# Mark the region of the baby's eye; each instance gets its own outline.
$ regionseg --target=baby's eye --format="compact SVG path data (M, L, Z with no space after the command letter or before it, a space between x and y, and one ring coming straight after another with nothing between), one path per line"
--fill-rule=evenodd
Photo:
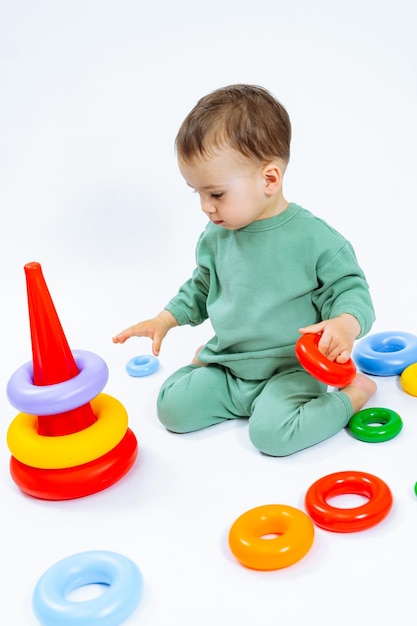
M219 199L223 196L223 193L221 192L217 193L211 193L210 195L212 198Z

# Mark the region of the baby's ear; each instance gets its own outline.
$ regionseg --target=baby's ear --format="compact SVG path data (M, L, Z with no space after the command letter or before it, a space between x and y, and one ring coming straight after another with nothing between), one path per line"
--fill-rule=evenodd
M264 179L265 190L268 194L272 194L278 192L282 185L283 173L281 168L278 163L272 162L265 165L262 171Z

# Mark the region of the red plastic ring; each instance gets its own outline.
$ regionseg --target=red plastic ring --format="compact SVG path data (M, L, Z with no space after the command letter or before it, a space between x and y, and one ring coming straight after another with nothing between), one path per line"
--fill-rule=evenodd
M46 500L67 500L87 496L105 489L117 482L131 469L137 457L138 451L138 445L134 433L128 428L124 437L111 451L90 462L69 468L55 469L44 469L31 467L20 462L12 456L10 460L10 473L17 486L24 492L33 497Z
M352 532L364 530L377 524L387 516L392 507L393 499L389 487L379 478L371 474L361 472L346 471L331 474L320 479L313 483L306 493L305 502L306 510L317 526L335 532ZM366 496L370 500L361 506L350 508L338 508L329 504L328 499L343 494L352 494Z
M335 387L345 387L351 384L356 375L356 367L352 359L343 364L332 361L319 352L318 346L321 336L320 334L307 333L298 339L295 346L295 353L300 363L307 372L324 384Z

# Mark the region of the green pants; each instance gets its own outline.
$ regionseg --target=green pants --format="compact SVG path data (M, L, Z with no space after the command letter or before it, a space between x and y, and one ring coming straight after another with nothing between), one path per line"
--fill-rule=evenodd
M288 368L273 375L270 379L258 381L240 379L232 375L228 369L218 365L199 366L188 365L173 373L164 383L159 394L157 404L158 417L168 430L178 433L191 432L235 418L249 418L249 437L255 447L263 453L273 456L285 456L313 445L334 435L346 426L353 413L351 402L346 394L336 391L327 392L327 387L296 366Z

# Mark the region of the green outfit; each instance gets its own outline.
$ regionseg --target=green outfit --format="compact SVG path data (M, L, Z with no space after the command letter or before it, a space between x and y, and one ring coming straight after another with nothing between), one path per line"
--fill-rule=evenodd
M346 394L336 391L328 392L327 387L306 373L295 358L294 345L300 335L298 329L348 312L359 320L362 336L368 333L374 320L374 313L365 276L358 264L351 244L325 222L292 202L283 213L236 230L228 230L210 223L200 237L196 249L196 270L166 307L180 324L198 325L209 317L215 333L199 354L199 358L207 367L189 365L175 372L163 385L158 398L158 417L167 428L175 432L191 432L232 418L249 417L249 435L254 445L264 453L276 456L287 455L326 439L345 427L352 414L352 405Z

